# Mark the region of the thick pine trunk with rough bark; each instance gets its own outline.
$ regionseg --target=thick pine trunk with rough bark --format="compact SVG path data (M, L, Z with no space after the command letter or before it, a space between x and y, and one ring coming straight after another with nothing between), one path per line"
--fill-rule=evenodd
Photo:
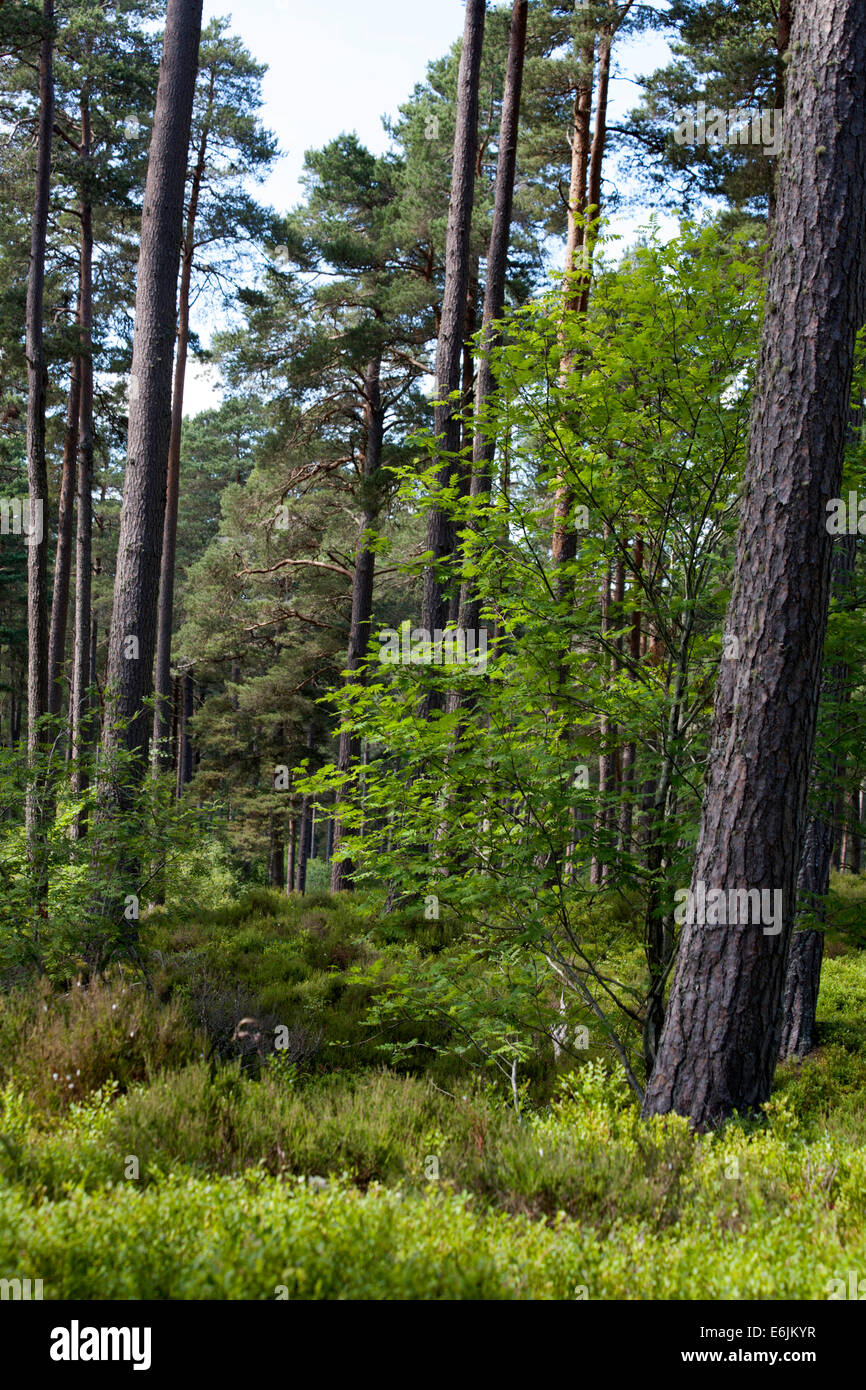
M137 282L126 467L109 646L103 739L104 759L98 802L100 819L126 807L130 796L130 778L120 782L114 756L123 747L135 754L134 777L143 775L149 728L143 701L151 694L168 456L171 428L172 364L176 325L177 288L188 152L201 27L202 0L169 0L144 198Z
M485 0L467 0L464 32L458 76L457 109L446 247L445 279L436 357L436 394L439 401L434 410L434 431L443 456L437 477L440 485L447 488L458 468L454 458L461 446L460 420L450 396L460 390L466 302L470 269L470 240L476 163L479 79L486 8ZM421 626L431 632L446 627L449 606L447 584L441 567L453 554L455 546L455 525L445 509L435 504L428 514L426 548L433 560L424 570Z
M686 923L660 1045L644 1101L645 1115L677 1111L704 1129L734 1112L752 1113L768 1099L779 1046L785 963L792 922L814 737L830 579L831 539L826 529L827 501L839 495L856 333L863 322L866 237L866 9L860 0L817 0L795 8L776 211L771 241L768 286L732 595L725 630L739 637L740 659L723 662L717 685L707 783L691 887L763 889L782 892L782 930L768 935L760 923L717 926Z

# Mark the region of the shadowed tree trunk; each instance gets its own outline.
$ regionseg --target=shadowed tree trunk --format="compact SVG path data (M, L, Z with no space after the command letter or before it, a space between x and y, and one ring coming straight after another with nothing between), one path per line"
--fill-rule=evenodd
M268 874L269 885L277 890L283 890L285 880L283 826L281 816L274 814L271 820L270 845L269 853Z
M172 368L185 181L201 27L202 0L169 0L144 198L137 282L126 467L109 646L103 739L103 775L100 779L98 813L101 821L131 805L134 783L144 772L149 729L144 702L151 692L171 416ZM120 778L115 756L123 747L135 755L130 774Z
M749 888L781 893L781 931L750 922L715 926L686 921L662 1036L644 1102L645 1115L677 1111L703 1129L736 1112L751 1113L769 1098L781 1031L781 1000L804 828L829 594L831 541L826 525L828 500L839 496L856 334L864 319L864 250L866 246L866 9L859 0L818 0L795 8L776 211L772 233L767 298L740 521L734 584L725 630L739 637L740 659L723 662L717 684L706 790L691 890Z
M308 794L303 794L301 807L299 837L297 856L297 892L304 896L306 889L307 862L309 857L312 833L312 800ZM308 727L307 750L311 753L315 746L315 730L312 721Z
M76 354L71 363L70 378L58 514L58 530L55 560L48 649L48 691L49 713L59 715L63 701L62 669L64 660L67 632L76 483L80 404L81 358ZM77 321L81 324L80 294Z
M848 802L848 817L845 835L843 853L843 871L858 875L861 871L860 805L860 793L859 788L855 788L849 795Z
M288 831L288 850L285 889L287 895L291 894L295 889L296 865L296 850L297 828L295 815L290 815Z
M842 775L843 765L839 757L831 757L829 767L812 769L813 799L821 803L820 810L809 818L805 834L797 888L797 915L787 963L781 1013L782 1032L778 1058L805 1055L812 1047L823 950L823 930L835 836L839 833L834 821L834 798L832 790ZM856 567L857 537L844 536L836 539L833 549L831 584L835 597L843 602ZM832 711L831 722L835 724L850 695L851 672L846 663L834 663L825 677L823 696ZM857 412L852 411L851 424L852 440L858 437Z
M43 35L40 47L38 128L35 185L26 304L27 417L26 444L30 529L27 542L28 622L28 781L26 801L27 858L31 868L34 904L41 912L48 888L43 839L47 813L46 798L39 785L41 756L47 743L47 731L39 725L48 708L47 499L48 492L45 444L45 420L47 377L43 332L45 250L50 197L51 148L54 106L53 60L54 0L43 0L42 13Z
M467 0L464 32L458 76L457 105L450 202L446 240L445 279L436 358L436 396L440 403L435 406L434 429L443 457L437 477L440 486L447 487L452 480L461 443L460 424L452 394L460 390L466 301L469 282L470 240L477 146L478 90L486 5L485 0ZM446 626L448 615L448 599L442 565L453 555L455 544L455 525L445 509L435 504L428 513L426 550L432 554L432 562L424 569L421 626L431 633Z
M362 492L362 519L354 570L350 627L347 655L347 683L359 679L359 669L366 658L370 636L375 568L374 533L378 524L381 501L381 474L384 415L380 387L380 360L376 357L366 368L364 393L364 423L365 429ZM342 729L339 735L337 769L347 774L358 761L358 741L350 729ZM330 883L332 893L352 888L352 860L332 861ZM338 849L342 835L338 801L334 817L333 846Z
M812 1049L824 940L824 931L807 924L825 916L825 901L829 886L833 833L829 807L808 821L798 882L799 918L791 940L781 1007L781 1035L779 1047L779 1060L795 1056L802 1057Z
M191 781L193 769L193 755L189 729L189 724L194 712L194 685L192 673L188 668L180 675L180 697L176 777L176 797L180 798L184 787Z

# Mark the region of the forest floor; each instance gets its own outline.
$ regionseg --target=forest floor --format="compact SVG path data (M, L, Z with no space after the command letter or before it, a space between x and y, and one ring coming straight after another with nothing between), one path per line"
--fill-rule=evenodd
M260 891L218 910L153 915L143 926L153 988L122 975L60 991L44 982L14 989L0 1000L0 1265L7 1277L42 1278L45 1298L285 1298L820 1299L849 1296L850 1276L866 1276L866 879L837 880L819 1004L818 1046L805 1060L779 1068L773 1097L760 1120L736 1120L710 1136L693 1136L679 1117L642 1122L631 1090L600 1054L563 1073L540 1065L524 1087L519 1115L509 1093L423 1027L405 1029L405 1051L381 1051L381 1035L368 1022L371 960L385 979L402 929L376 937L354 903L317 893L299 901ZM270 1053L279 1020L289 1018L279 1050ZM435 951L437 924L431 924L424 948Z

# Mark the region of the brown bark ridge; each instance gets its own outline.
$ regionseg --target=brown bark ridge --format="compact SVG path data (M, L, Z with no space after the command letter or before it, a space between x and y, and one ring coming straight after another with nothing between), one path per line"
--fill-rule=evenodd
M27 747L29 774L26 801L27 857L34 871L34 901L41 904L48 890L42 851L43 830L47 809L39 785L38 759L46 744L47 732L40 724L48 708L47 501L48 492L45 441L47 373L44 348L43 321L46 240L50 198L50 177L54 100L53 66L54 0L42 0L43 35L40 47L38 128L35 187L26 306L27 413L26 440L30 533L27 539L28 610L28 722Z
M100 784L100 815L126 803L128 791L122 789L112 764L116 750L123 746L136 753L139 773L143 772L148 730L143 702L151 693L171 417L172 363L176 324L177 289L190 129L201 30L202 0L168 0L164 41L143 206L137 282L126 467L109 646L103 742L106 773Z
M717 684L708 775L691 887L781 890L783 921L779 934L766 934L761 925L684 926L665 1024L644 1101L645 1115L677 1111L703 1129L732 1114L752 1112L768 1099L779 1045L781 1000L805 816L829 593L831 539L826 529L827 501L840 493L855 337L864 317L864 252L866 248L866 9L860 0L819 0L795 8L766 306L738 539L735 579L725 630L739 637L740 658L723 663Z
M460 424L451 395L460 390L466 299L469 280L470 240L477 145L478 91L486 6L486 0L467 0L464 32L458 76L457 109L445 258L445 279L436 358L436 395L439 402L434 409L434 431L443 456L437 479L442 488L448 487L456 468L454 457L460 452ZM455 527L446 509L435 505L429 510L425 549L433 558L424 570L421 625L430 632L447 626L448 600L441 565L455 550Z
M192 272L195 253L195 230L203 178L205 171L216 75L212 69L207 113L202 129L192 179L182 251L178 313L177 344L172 399L171 430L168 457L165 507L161 556L154 691L155 696L152 759L154 771L167 769L171 764L171 751L169 743L171 712L171 649L179 493L179 481L183 420L183 407L190 326L190 299Z
M374 532L378 525L381 500L381 473L384 426L384 413L380 385L380 360L377 356L367 366L364 387L364 452L362 494L362 516L354 569L350 626L346 665L348 683L357 679L368 652L372 614L375 567ZM337 769L347 774L358 759L358 742L350 728L343 728L339 735ZM351 888L353 867L350 858L331 862L330 884L332 893ZM338 848L343 832L338 802L334 817L333 846Z
M528 0L514 0L509 33L509 42L500 126L492 226L487 256L482 321L481 351L477 363L470 496L478 501L490 494L495 447L493 432L483 429L485 409L496 387L490 354L502 338L497 324L504 310L507 261L512 217L523 71L526 45ZM461 594L459 626L464 630L478 632L481 601L473 582L464 580Z

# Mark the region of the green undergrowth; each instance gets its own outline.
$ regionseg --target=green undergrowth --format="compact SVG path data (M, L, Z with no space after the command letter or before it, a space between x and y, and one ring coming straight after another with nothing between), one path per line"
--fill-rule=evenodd
M53 991L44 981L0 999L0 1264L6 1277L43 1278L46 1298L545 1298L568 1299L824 1298L853 1272L866 1276L866 956L843 939L824 962L815 1052L779 1069L773 1098L759 1120L733 1120L712 1136L695 1136L678 1116L642 1122L632 1091L604 1058L594 1055L560 1073L546 1091L521 1090L521 1114L493 1071L452 1063L451 1075L420 1063L436 1050L417 1049L415 1071L387 1068L365 1033L363 1000L347 1004L358 968L409 949L397 919L383 931L354 904L313 895L301 903L266 893L185 921L156 913L145 931L154 988L121 976ZM263 1007L263 991L275 983L289 992L278 1007L295 1004L296 1053L234 1054L217 1046L223 1017L237 1024L236 1005ZM303 1033L316 1015L302 986L317 977L337 980L331 1000L317 1009L323 1041L305 1053ZM428 923L423 949L432 956L450 949L453 927ZM355 1042L346 1033L350 1016L358 1022Z

